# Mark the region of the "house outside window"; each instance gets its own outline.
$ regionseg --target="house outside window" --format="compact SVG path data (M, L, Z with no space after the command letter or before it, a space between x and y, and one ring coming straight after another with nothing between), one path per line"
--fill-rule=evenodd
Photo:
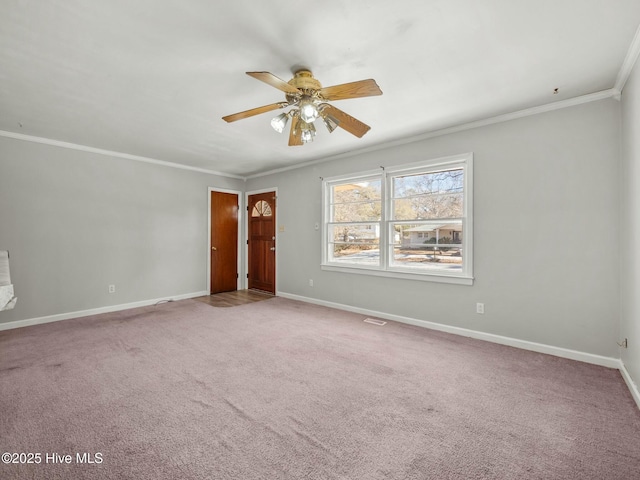
M472 153L340 177L323 180L323 244L322 269L329 270L465 284L472 284Z

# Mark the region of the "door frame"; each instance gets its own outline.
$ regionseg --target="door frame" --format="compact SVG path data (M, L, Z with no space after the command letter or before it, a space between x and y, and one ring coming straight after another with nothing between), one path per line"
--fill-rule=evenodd
M238 217L238 237L237 271L239 274L236 285L237 290L243 289L241 280L243 275L242 267L242 254L240 256L242 239L243 211L243 203L247 204L242 197L242 191L233 190L214 187L209 187L207 195L208 212L207 221L207 263L206 280L207 286L206 291L211 292L211 193L215 192L233 194L237 194L239 206Z
M247 242L249 234L249 228L248 224L249 220L249 213L245 207L243 211L246 213L246 229L245 227L246 237L244 243L244 264L247 266L246 271L243 275L243 281L244 289L248 289L248 280L246 272L249 272L248 259L248 244ZM275 245L276 248L275 253L275 295L277 296L279 292L278 283L279 283L278 268L279 235L280 227L276 224L275 227L275 238L276 236ZM248 206L249 202L248 197L251 195L269 192L275 192L276 202L275 206L276 212L278 211L278 187L272 187L270 188L266 188L255 190L245 192L244 204ZM276 213L276 221L277 223L280 215Z

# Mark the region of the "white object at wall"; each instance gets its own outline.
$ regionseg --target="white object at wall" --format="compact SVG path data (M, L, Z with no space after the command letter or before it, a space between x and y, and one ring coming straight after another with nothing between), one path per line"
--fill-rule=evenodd
M14 309L17 299L14 295L14 289L11 283L9 265L9 251L0 251L0 311Z

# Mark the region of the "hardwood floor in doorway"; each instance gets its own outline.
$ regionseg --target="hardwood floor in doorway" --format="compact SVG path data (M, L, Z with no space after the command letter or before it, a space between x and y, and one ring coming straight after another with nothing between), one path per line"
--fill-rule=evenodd
M205 296L195 298L193 299L215 307L232 307L266 300L274 297L273 295L255 290L235 290L237 291L226 292Z

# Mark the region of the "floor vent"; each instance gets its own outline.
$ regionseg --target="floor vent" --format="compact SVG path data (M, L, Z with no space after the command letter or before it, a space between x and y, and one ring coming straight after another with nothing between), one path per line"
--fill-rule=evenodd
M387 322L378 319L368 318L367 318L363 320L365 321L363 322L373 324L375 325L382 326L386 324Z

